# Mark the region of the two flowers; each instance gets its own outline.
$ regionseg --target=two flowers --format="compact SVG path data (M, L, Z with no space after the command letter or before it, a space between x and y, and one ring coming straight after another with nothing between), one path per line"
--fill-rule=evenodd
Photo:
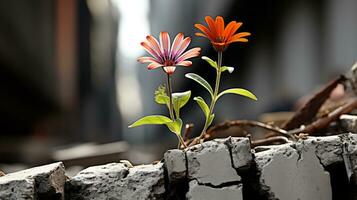
M161 115L152 115L146 116L138 120L128 127L133 127L150 124L159 124L166 125L171 132L175 133L179 140L179 147L186 147L203 141L205 132L212 123L215 117L214 110L215 105L219 98L226 94L234 94L244 96L256 100L256 96L249 91L241 88L232 88L219 92L221 74L226 71L230 73L234 71L234 67L222 66L222 61L223 53L231 43L249 41L245 37L251 34L247 32L236 33L243 23L232 21L225 26L222 16L218 16L214 19L208 15L205 19L207 27L200 24L194 24L201 31L195 35L208 38L217 53L217 62L205 56L201 57L216 70L216 80L214 88L204 79L197 74L189 73L184 76L196 82L209 92L210 96L210 104L208 105L204 99L198 96L193 98L197 103L201 109L205 117L205 122L200 135L194 139L187 141L183 140L181 133L183 122L180 116L180 110L189 100L191 96L191 91L176 93L172 93L171 76L174 72L177 66L183 66L187 67L193 64L188 59L199 56L201 48L197 47L187 50L191 40L189 37L185 37L182 33L177 34L171 45L170 35L166 32L161 32L159 36L159 41L154 37L150 35L146 37L146 41L140 43L152 57L141 57L137 60L142 63L149 63L147 67L150 70L158 68L162 68L167 75L167 81L166 86L160 86L155 92L155 101L159 104L166 105L169 111L170 116L168 117Z

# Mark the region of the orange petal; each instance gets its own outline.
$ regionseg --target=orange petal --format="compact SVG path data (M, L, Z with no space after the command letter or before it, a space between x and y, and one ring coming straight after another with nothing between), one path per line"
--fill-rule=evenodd
M212 34L212 37L211 38L215 39L217 36L217 31L215 22L211 16L206 16L205 19L206 23L207 23L210 30Z
M224 40L222 41L228 41L226 40L230 37L227 37L231 31L236 25L236 22L235 21L231 21L226 27L223 33Z
M223 35L224 29L224 20L221 16L217 16L215 22L217 31L217 35L220 37L224 36Z
M205 34L208 38L213 40L214 38L215 40L215 37L213 33L214 32L212 32L204 26L201 24L195 24L195 27L199 29L199 30L203 32L203 34Z
M239 23L236 23L234 27L230 30L231 31L227 33L226 36L226 41L229 41L230 39L234 34L242 25L244 23L241 22L237 22Z
M203 37L208 38L205 34L199 33L195 33L196 36L200 36Z
M236 34L231 37L228 42L232 41L230 40L235 40L239 39L243 37L249 36L252 35L248 32L243 32Z

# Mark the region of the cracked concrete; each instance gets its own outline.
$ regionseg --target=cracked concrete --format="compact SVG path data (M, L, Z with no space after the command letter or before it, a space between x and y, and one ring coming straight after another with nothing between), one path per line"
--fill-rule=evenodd
M236 182L241 180L241 178L236 172L231 163L231 158L229 150L224 140L212 140L214 141L209 141L202 144L199 144L189 148L186 152L188 163L188 177L191 181L194 179L204 184L208 183L214 185L220 185L224 183L231 182Z
M129 199L143 200L152 199L164 199L165 188L164 187L164 175L163 164L159 163L155 165L141 165L131 168L127 168L124 164L118 163L112 163L106 165L90 167L82 171L68 181L66 188L70 199L110 199L114 200Z
M4 176L0 177L0 199L32 199L36 198L41 199L64 199L64 186L66 178L65 175L65 170L62 162L58 162L52 164L36 167L21 171L13 173L8 174Z
M260 147L251 150L248 138L233 138L218 139L199 144L184 150L170 150L165 153L163 163L129 167L122 163L114 163L98 166L89 167L68 180L64 191L63 191L65 179L63 163L59 163L26 170L0 177L0 199L64 199L126 199L188 199L192 200L229 199L253 199L259 197L258 199L305 200L331 200L337 185L342 185L337 193L355 194L349 188L357 186L357 135L350 133L324 137L310 137L306 139L281 145L275 145ZM338 173L345 168L350 181L338 182L337 176L347 180L345 171Z
M304 199L325 200L332 199L332 192L329 173L325 171L319 160L315 154L315 147L305 146L299 149L293 148L291 144L285 144L283 145L277 145L266 151L255 153L257 166L261 174L260 179L261 188L269 194L268 199L274 199L289 200Z
M216 200L220 199L229 200L243 200L242 193L242 184L216 188L200 184L195 180L189 182L190 191L186 194L188 195L186 196L188 200Z

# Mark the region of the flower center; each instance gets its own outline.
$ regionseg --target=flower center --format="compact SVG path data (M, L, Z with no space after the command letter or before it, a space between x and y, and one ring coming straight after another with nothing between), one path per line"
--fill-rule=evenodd
M174 66L175 63L171 60L165 60L164 65L165 66Z

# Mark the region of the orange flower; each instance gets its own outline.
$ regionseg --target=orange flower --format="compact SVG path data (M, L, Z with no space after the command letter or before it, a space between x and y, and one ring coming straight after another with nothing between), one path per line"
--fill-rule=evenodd
M224 19L220 16L217 16L215 20L211 17L206 15L205 20L208 26L208 28L204 26L201 24L195 24L195 27L199 29L202 33L197 33L194 35L205 37L209 39L216 51L224 51L229 45L230 44L234 42L248 42L248 39L243 37L245 37L251 35L249 32L242 32L235 34L238 29L240 28L243 23L241 22L232 21L225 27L224 23Z

